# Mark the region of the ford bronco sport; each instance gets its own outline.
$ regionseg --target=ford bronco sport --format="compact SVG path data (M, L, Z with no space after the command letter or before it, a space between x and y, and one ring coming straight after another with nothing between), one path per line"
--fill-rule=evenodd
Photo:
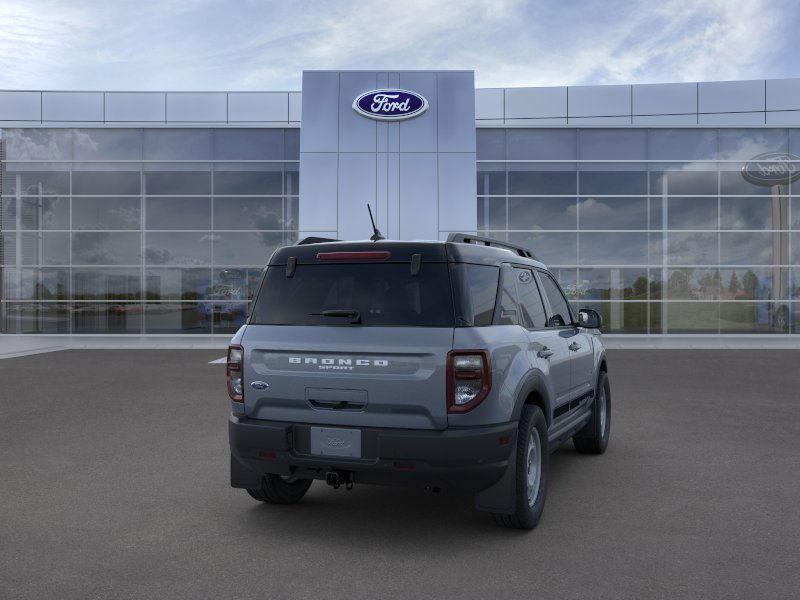
M524 248L465 234L451 234L446 242L365 241L343 242L312 238L275 251L266 267L246 324L236 333L228 350L227 374L230 409L231 486L244 489L258 501L285 504L300 501L314 479L349 488L355 483L400 484L474 492L478 509L490 512L499 525L529 529L536 525L542 513L548 488L548 454L571 438L580 453L601 454L607 448L610 426L610 391L605 353L599 333L600 317L593 309L574 312L553 275Z

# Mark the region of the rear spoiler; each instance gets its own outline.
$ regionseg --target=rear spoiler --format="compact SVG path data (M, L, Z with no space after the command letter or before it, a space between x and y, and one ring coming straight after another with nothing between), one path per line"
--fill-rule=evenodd
M294 245L305 245L310 244L332 242L337 242L341 240L332 238L328 238L312 236L303 238Z

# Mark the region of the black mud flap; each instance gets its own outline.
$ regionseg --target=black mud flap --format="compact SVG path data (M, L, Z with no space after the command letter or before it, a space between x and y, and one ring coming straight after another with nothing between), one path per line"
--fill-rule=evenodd
M261 483L261 476L255 471L243 464L231 454L230 467L230 481L232 487L237 488L254 489L260 487Z
M494 513L509 514L515 513L516 509L516 460L511 459L505 472L499 481L493 485L479 492L475 496L475 506L477 510Z

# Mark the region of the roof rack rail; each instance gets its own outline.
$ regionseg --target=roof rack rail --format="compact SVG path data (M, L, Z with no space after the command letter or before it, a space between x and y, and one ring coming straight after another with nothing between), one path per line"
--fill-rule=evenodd
M296 243L295 245L303 245L319 243L332 242L336 242L341 240L331 238L327 238L314 236L310 236L304 238Z
M488 246L506 249L526 258L530 258L536 260L536 256L530 250L525 247L489 238L469 234L459 233L450 233L447 238L447 242L458 243L463 243Z

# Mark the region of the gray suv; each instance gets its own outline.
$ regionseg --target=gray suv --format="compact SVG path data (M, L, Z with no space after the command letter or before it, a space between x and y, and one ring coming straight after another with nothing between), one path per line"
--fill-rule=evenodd
M608 444L610 424L610 389L604 348L599 333L600 317L593 309L574 312L553 275L524 248L465 234L451 234L446 242L363 241L343 242L310 238L276 251L266 267L246 324L236 333L228 350L227 375L230 411L231 486L244 489L258 501L283 504L298 502L316 479L349 489L356 483L416 485L436 491L443 488L474 493L478 509L490 512L499 525L532 529L542 514L547 491L549 453L571 438L579 453L602 454Z

